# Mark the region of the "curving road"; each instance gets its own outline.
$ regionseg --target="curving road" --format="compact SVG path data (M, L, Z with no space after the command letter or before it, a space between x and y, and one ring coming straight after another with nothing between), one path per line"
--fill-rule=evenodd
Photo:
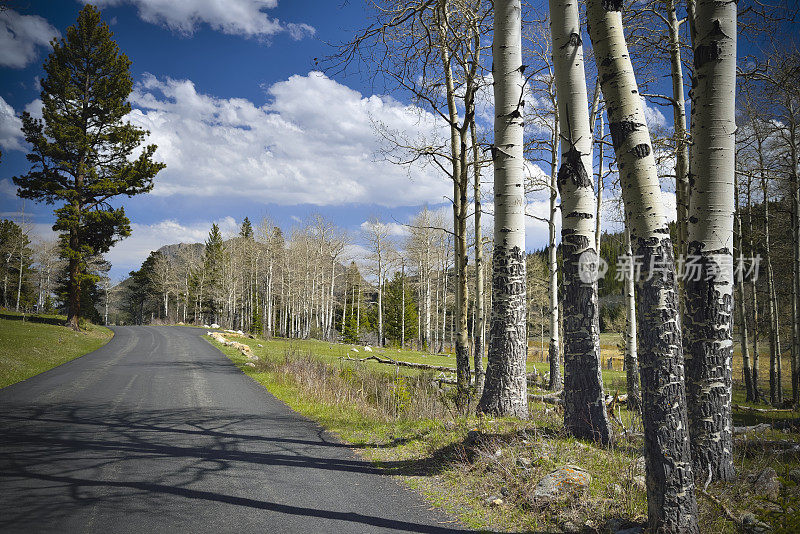
M115 338L102 349L0 391L0 532L183 532L366 533L389 532L462 532L444 514L431 510L420 497L385 475L312 422L295 413L244 374L221 353L200 337L206 331L185 327L115 327Z

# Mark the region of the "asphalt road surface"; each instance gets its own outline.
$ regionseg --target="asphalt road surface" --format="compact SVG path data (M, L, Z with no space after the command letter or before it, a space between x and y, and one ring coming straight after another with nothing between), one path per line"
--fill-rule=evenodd
M0 532L100 532L117 534L127 532L347 533L356 532L462 532L461 528L442 513L432 510L420 497L358 456L314 423L295 413L236 368L225 356L200 337L206 331L185 327L116 327L114 339L99 350L0 391Z

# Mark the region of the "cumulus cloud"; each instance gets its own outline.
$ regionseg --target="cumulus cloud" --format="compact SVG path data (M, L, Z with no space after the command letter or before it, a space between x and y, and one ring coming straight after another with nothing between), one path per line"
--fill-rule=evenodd
M42 17L34 15L22 15L11 9L0 10L0 67L23 68L36 59L38 55L38 47L47 46L52 39L61 36L59 32Z
M303 203L318 205L340 205L352 203L370 203L390 207L438 203L451 192L448 177L423 166L399 166L375 159L380 141L374 130L374 121L378 120L393 130L405 132L410 137L431 132L443 126L432 116L387 97L371 96L367 97L315 71L305 76L296 75L266 88L270 101L262 107L241 98L222 99L200 93L191 80L163 79L148 75L138 84L130 99L136 108L129 116L130 121L152 132L149 141L158 144L156 158L167 163L167 169L158 175L153 195L175 195L243 197L283 205Z
M1 96L0 99L0 147L9 150L23 150L22 142L23 136L21 131L22 123L21 119L17 116L12 106L7 103Z
M164 26L183 35L191 35L203 24L207 24L210 28L227 34L266 38L282 32L288 32L293 39L298 40L315 33L315 29L307 24L284 23L267 15L264 11L277 7L278 0L95 0L91 2L101 7L128 4L135 6L141 19L147 22Z
M648 104L648 103L642 96L642 103L646 121L649 128L661 127L665 127L667 124L666 118L657 106Z
M365 221L360 225L361 230L366 233L371 232L376 227L386 232L390 236L394 238L403 237L408 234L408 227L402 224L391 222L386 223L382 222L375 222L371 220Z

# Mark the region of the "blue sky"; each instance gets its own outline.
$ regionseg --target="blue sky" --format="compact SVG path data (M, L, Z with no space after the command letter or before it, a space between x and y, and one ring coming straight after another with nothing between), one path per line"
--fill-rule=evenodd
M133 235L120 243L107 255L113 265L112 276L118 278L139 265L151 250L173 242L203 241L212 222L219 222L224 232L233 233L246 215L255 223L266 215L286 229L313 213L321 213L349 231L358 245L360 226L374 214L388 221L405 222L423 205L449 213L450 181L433 167L402 168L381 160L375 122L408 134L441 135L443 125L431 115L408 105L400 95L384 95L381 84L365 72L347 76L324 75L314 60L333 53L330 44L345 41L369 23L361 0L97 0L120 48L132 60L133 89L131 121L151 131L150 141L160 146L155 157L168 165L158 176L154 192L122 201L133 224ZM74 23L83 2L76 0L40 1L30 0L0 14L0 165L0 217L18 218L22 207L10 178L28 170L18 116L24 109L37 114L41 65L49 50L48 41ZM53 219L52 207L25 202L25 216L37 235L48 236ZM546 244L546 225L529 219L527 245L530 250ZM546 217L546 199L533 197L529 209ZM651 106L648 119L665 124L664 113Z
M202 240L214 220L228 233L233 232L245 215L256 222L266 214L285 228L317 211L350 231L357 242L360 225L372 215L403 223L422 205L443 207L451 187L442 175L426 168L405 169L377 160L377 141L371 121L379 120L399 129L438 129L431 116L419 113L392 97L381 95L374 79L355 75L333 80L320 72L314 61L332 53L329 43L342 42L367 23L361 2L298 0L194 0L167 2L160 0L100 0L99 4L121 50L131 58L134 83L132 122L151 130L150 141L160 145L156 157L169 166L158 175L153 193L122 201L133 224L133 235L116 246L108 255L114 266L112 274L117 277L138 266L149 251L167 243ZM41 65L49 50L48 41L74 23L82 1L32 1L0 15L0 144L4 153L0 168L0 217L17 217L23 207L9 178L28 170L17 116L26 109L36 114ZM53 207L26 202L23 210L37 234L48 236Z

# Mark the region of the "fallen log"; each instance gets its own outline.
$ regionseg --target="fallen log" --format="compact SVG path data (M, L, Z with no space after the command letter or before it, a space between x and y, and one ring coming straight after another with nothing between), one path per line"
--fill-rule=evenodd
M758 408L747 406L740 405L736 404L732 404L732 408L735 410L758 413L787 413L796 411L792 409L778 408Z
M383 364L405 367L426 370L455 373L456 369L446 366L442 366L394 360L390 358L381 359L380 357L373 355L363 358L339 357L340 360L359 362L372 361Z
M750 426L736 426L733 431L734 435L741 434L745 434L753 432L759 432L769 430L772 428L772 424L764 423L754 425Z
M560 405L564 403L562 397L563 391L559 391L549 394L545 395L529 394L528 396L529 400L541 402L549 404Z

